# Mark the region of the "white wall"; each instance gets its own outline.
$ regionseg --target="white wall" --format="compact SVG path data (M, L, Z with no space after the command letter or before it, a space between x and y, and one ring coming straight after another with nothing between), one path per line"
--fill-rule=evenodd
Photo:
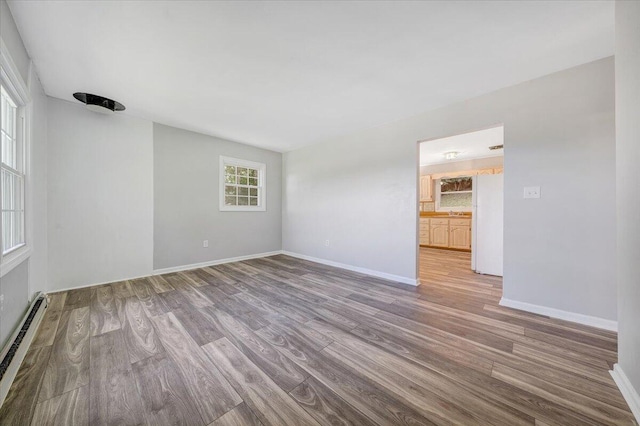
M442 164L423 166L420 167L420 174L425 175L429 174L471 170L479 169L503 167L504 163L504 156L500 156L498 157L492 157L475 159L460 161L450 162ZM427 144L430 142L422 142Z
M635 411L636 416L640 422L640 229L640 175L637 168L640 163L640 2L617 1L616 6L616 94L617 148L617 197L618 272L619 364L633 389L625 396Z
M282 154L172 127L154 124L154 270L282 250L282 231L281 198ZM267 191L266 211L250 212L219 211L219 159L220 155L265 163ZM203 248L203 240L209 240L209 247Z
M48 99L41 86L37 75L32 66L30 81L30 92L32 100L31 117L30 178L27 205L28 219L31 223L31 233L28 237L33 249L29 262L29 290L31 295L39 291L46 291L48 287L48 260L47 217L48 206L47 191L48 164L47 157L48 148L47 137Z
M32 250L31 256L6 274L0 273L0 292L4 297L4 309L0 314L0 348L2 348L27 309L30 297L36 292L47 290L47 238L46 225L47 203L46 190L47 162L46 158L47 152L47 100L35 70L25 49L8 6L4 0L0 0L0 36L29 92L31 100L27 106L30 132L29 141L29 170L27 184L26 212L27 216L27 240Z
M152 122L125 115L105 115L89 111L79 104L49 98L48 135L48 201L49 291L152 274L153 266L153 145Z
M0 29L1 37L8 49L21 77L25 83L28 81L29 76L30 58L25 48L21 37L19 33L11 12L8 5L5 0L0 0Z
M504 296L513 300L609 320L616 320L615 257L615 198L612 182L615 171L614 110L614 75L613 58L608 58L557 73L420 115L290 152L285 155L285 190L283 220L283 247L288 251L412 279L416 277L418 141L455 135L503 123L505 130L505 259ZM523 186L542 186L542 199L522 200ZM330 247L323 246L326 239L330 239Z

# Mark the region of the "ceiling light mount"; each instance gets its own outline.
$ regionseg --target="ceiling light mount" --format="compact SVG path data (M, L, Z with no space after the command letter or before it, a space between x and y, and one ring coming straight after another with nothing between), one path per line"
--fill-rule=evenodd
M455 151L451 151L443 154L444 158L448 160L452 160L456 158L457 158L460 153L461 152Z
M126 106L114 100L97 95L81 92L77 92L73 94L74 98L85 104L87 108L95 112L106 113L112 113L116 111L124 111Z

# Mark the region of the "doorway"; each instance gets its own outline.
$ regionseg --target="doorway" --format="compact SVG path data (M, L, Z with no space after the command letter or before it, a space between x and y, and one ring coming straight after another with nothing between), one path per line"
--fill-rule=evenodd
M503 272L503 240L504 158L504 129L502 125L447 137L419 142L419 178L418 275L421 281L441 279L454 272L473 272L501 277Z

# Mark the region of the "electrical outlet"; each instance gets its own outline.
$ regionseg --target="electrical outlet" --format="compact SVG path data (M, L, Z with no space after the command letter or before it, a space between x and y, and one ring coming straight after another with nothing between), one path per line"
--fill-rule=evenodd
M330 240L326 239L328 240L325 240L325 244L323 244L327 247L331 246L330 245Z
M0 312L2 312L4 308L4 295L0 295Z
M531 187L525 187L524 190L524 198L527 199L535 199L540 198L540 187L538 186L533 186Z
M207 240L203 240L203 248L208 248L209 246L209 241Z

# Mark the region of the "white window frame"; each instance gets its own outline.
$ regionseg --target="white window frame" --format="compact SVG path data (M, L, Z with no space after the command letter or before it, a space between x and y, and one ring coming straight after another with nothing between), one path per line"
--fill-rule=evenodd
M219 163L219 210L222 211L266 211L266 164L232 157L220 156ZM225 204L225 179L226 175L225 170L225 166L247 167L258 170L258 206L252 206L246 205L238 206L230 206Z
M18 108L17 114L18 123L21 127L21 134L23 147L24 177L23 191L24 221L24 243L3 255L0 245L0 277L4 276L31 256L32 250L32 224L30 208L30 183L31 179L30 166L30 137L31 113L32 105L27 84L23 80L3 40L0 38L0 83L15 102ZM2 228L0 225L0 239Z

